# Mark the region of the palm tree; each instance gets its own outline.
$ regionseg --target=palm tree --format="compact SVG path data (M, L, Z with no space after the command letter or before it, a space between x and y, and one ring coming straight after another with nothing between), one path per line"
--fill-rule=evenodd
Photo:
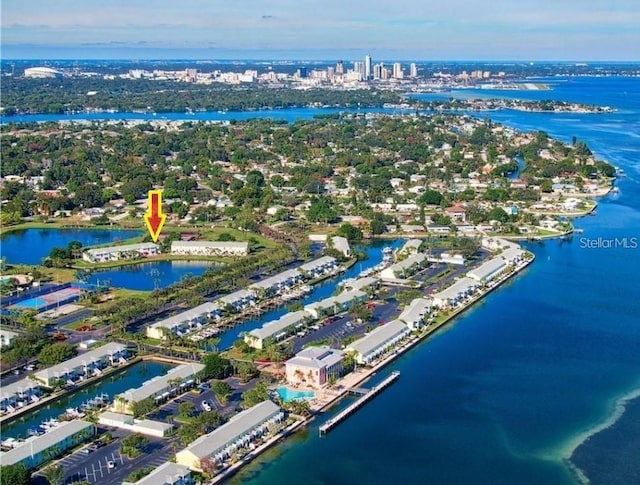
M44 469L42 472L41 472L50 485L59 485L63 481L65 473L61 465L52 465Z

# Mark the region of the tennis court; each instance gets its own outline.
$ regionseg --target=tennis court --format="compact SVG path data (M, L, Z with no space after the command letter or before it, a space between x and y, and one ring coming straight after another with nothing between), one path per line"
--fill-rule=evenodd
M75 286L70 286L68 287L44 294L15 303L9 308L20 309L33 309L39 311L44 311L68 303L78 300L82 294L82 289Z

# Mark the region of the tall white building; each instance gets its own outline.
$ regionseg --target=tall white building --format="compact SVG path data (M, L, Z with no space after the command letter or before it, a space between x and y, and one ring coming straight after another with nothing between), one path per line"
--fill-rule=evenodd
M370 55L366 55L365 58L364 73L365 79L370 80L373 73L372 72L372 60Z
M393 77L396 79L402 79L403 77L403 71L402 67L400 63L397 62L393 64Z
M418 73L417 66L415 63L411 63L410 66L410 76L411 78L415 78L418 77Z

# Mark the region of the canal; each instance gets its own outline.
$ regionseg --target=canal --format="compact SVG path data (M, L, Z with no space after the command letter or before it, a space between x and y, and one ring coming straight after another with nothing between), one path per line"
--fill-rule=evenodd
M170 364L152 361L143 361L133 365L122 371L111 375L100 381L28 414L13 422L2 426L1 435L2 440L9 438L26 438L30 428L34 428L43 422L52 418L57 418L69 408L74 408L105 392L111 400L118 394L132 388L138 387L143 383L151 378L165 374L174 366Z
M345 273L329 279L314 287L312 292L299 302L305 305L332 296L338 287L338 284L343 280L357 277L359 273L367 269L372 268L381 262L383 257L382 252L383 248L388 246L394 249L399 248L405 241L405 239L398 239L394 240L375 240L368 244L353 247L355 251L361 251L366 253L367 259L360 261L350 268ZM219 346L220 349L227 349L236 341L242 332L247 332L260 327L265 323L278 318L288 312L286 306L266 312L259 318L247 320L221 334Z

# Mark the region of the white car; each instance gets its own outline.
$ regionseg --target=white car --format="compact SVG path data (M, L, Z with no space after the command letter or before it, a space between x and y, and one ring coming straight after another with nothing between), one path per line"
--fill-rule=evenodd
M116 463L113 461L109 461L108 460L107 465L109 469L114 469L116 467Z
M204 400L203 402L202 400L201 406L203 410L208 412L212 410L211 404L208 401Z

